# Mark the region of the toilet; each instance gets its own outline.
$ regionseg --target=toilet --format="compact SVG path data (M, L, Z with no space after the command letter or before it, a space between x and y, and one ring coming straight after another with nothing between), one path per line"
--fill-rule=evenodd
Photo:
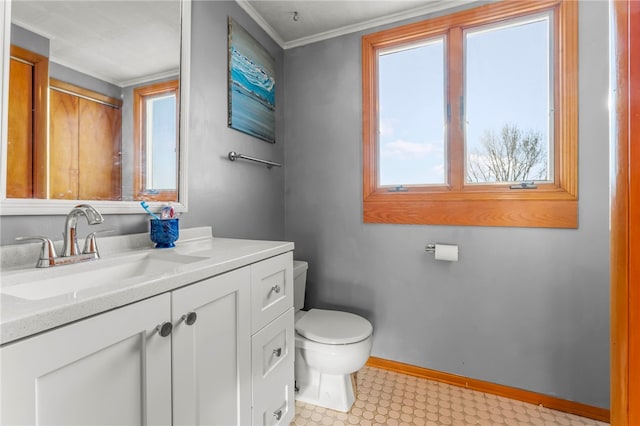
M356 398L353 374L365 365L371 353L373 327L368 320L352 313L331 310L315 309L303 312L308 264L303 261L294 261L294 279L295 333L295 362L296 400L338 411L348 412Z

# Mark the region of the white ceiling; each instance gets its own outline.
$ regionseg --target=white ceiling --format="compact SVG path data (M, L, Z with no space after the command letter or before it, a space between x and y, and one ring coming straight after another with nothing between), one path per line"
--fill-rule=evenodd
M436 11L454 7L471 2L473 0L235 0L281 47L286 49L333 37L415 17ZM297 20L294 20L294 15L297 11Z
M142 82L177 74L179 70L180 46L180 4L178 0L113 1L109 0L80 1L76 0L12 0L11 22L50 40L49 60L122 87Z
M179 66L179 19L180 13L179 0L130 0L124 1L103 0L12 0L12 22L50 40L50 60L123 87L177 73ZM473 0L235 0L282 48L286 49L385 24L468 3ZM297 20L292 19L297 11Z

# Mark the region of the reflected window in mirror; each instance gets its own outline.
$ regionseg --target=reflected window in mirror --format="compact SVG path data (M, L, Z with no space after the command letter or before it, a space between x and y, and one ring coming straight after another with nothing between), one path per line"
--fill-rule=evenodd
M178 114L179 84L178 79L149 85L134 89L134 144L135 154L134 187L137 200L170 201L177 201L178 167Z

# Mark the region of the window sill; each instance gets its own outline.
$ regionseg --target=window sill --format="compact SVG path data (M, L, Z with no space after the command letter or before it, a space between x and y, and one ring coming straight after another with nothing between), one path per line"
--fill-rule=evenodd
M373 193L363 201L363 219L365 223L418 224L476 226L509 227L578 228L578 199L563 191L539 193L535 198L528 194L526 199L522 199L522 195L509 193L498 194L440 193L427 197L423 194L391 193Z

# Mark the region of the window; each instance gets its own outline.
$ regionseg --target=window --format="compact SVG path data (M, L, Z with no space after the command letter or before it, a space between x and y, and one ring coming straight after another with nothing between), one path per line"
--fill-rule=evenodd
M577 2L542 0L534 2L500 2L425 21L364 36L362 40L363 70L363 209L365 223L389 223L576 228L577 224Z
M135 157L134 187L136 200L177 201L178 164L178 80L168 81L134 89L134 100L135 132L134 137Z
M446 184L444 164L445 160L445 128L443 120L445 116L444 78L444 37L440 36L418 43L380 51L378 61L379 79L378 96L381 107L379 113L379 182L382 187L401 185L409 185Z

